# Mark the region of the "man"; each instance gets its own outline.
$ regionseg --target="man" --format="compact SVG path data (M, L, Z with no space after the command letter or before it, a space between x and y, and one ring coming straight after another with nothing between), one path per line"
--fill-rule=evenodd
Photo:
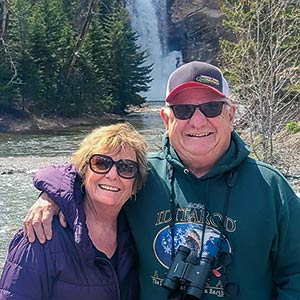
M233 129L235 106L230 100L228 85L220 70L212 65L200 62L191 62L180 67L171 74L168 82L165 107L161 109L161 116L166 128L162 151L149 156L150 170L146 185L138 195L137 200L128 204L126 210L131 229L140 255L140 270L141 300L149 300L182 299L192 297L196 299L215 299L231 297L240 300L300 299L300 241L299 237L300 219L300 203L294 192L282 175L269 165L256 161L248 156L250 151ZM48 238L52 238L48 224L52 217L45 217L53 206L47 202L47 208L39 209L28 217L27 225L31 239L33 234L30 220L34 219L34 227L38 228L38 236L43 234L42 227L46 227ZM46 180L37 174L38 182ZM42 226L39 220L45 218L46 222ZM207 247L209 239L215 241Z

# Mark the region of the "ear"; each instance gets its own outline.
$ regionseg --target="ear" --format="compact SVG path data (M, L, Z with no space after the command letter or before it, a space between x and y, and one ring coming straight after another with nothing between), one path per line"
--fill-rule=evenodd
M232 132L234 130L233 126L234 120L236 109L236 105L232 104L230 107L229 112L229 118L231 125Z
M234 104L232 104L229 111L229 117L231 122L235 121L234 120L234 118L236 110L236 105Z
M163 120L166 130L168 130L169 118L170 118L169 113L170 115L170 109L167 107L163 107L162 109L161 107L160 114L162 120Z

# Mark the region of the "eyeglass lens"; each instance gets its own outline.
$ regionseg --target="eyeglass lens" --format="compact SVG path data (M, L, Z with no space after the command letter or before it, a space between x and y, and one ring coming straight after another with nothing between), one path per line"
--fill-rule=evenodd
M99 174L104 174L108 173L114 164L116 165L117 173L120 177L128 179L134 178L137 174L138 170L138 163L134 161L127 159L115 161L110 157L106 155L95 154L94 153L89 160L89 165L92 171Z
M193 115L197 107L202 112L205 117L210 118L216 117L220 115L222 111L223 105L226 101L213 101L197 105L189 104L182 104L174 105L170 106L172 109L176 118L182 120L190 119Z

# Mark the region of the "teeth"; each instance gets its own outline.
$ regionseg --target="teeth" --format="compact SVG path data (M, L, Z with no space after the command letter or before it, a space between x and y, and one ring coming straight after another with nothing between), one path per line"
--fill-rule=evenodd
M112 186L102 184L98 186L101 187L99 188L106 190L116 192L120 191L120 189Z
M193 134L189 134L189 136L196 137L204 137L210 135L210 133L195 134L191 133Z

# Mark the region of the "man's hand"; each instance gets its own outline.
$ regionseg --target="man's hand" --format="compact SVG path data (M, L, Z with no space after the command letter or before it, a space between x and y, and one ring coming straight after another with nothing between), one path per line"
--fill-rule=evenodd
M34 243L36 236L42 245L47 240L51 240L52 236L52 221L54 215L58 215L60 223L63 227L67 227L66 221L64 216L57 205L49 198L47 194L43 193L29 210L23 222L23 228L24 234L27 234L30 243Z

